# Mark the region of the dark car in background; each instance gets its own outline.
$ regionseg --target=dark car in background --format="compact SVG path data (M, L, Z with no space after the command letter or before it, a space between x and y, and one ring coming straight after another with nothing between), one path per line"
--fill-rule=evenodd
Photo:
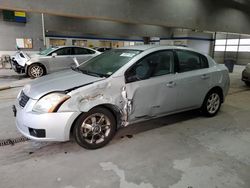
M96 47L92 48L100 52L104 52L108 50L112 50L111 49L110 47Z

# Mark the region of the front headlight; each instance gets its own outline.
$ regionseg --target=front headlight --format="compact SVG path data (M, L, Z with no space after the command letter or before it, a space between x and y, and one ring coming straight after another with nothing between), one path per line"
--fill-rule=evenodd
M41 113L49 113L56 112L61 105L68 99L70 98L70 96L62 93L51 93L47 95L46 95L40 99L38 101L34 106L33 109L33 111Z

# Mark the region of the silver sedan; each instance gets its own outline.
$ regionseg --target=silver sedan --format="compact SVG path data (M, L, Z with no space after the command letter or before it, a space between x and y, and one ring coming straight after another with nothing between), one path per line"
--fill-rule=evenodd
M78 62L82 63L83 62L91 58L100 54L101 53L97 51L89 48L73 46L62 46L58 47L52 47L40 52L41 53L31 55L31 56L21 51L18 51L12 59L12 63L14 70L18 73L26 73L29 77L33 78L37 78L50 73L53 72L60 71L65 69L69 69L71 66L75 64L73 59L76 58Z
M188 48L183 47L157 46L144 45L146 46L123 47L125 48L114 49L97 56L72 70L53 74L37 79L24 87L18 96L14 110L16 113L16 123L17 127L22 134L31 139L42 141L66 141L70 139L71 133L79 145L85 148L94 149L102 147L108 143L113 137L117 129L134 123L193 109L200 109L204 115L210 117L216 115L225 99L229 88L229 77L227 68L223 65L218 64L210 57Z

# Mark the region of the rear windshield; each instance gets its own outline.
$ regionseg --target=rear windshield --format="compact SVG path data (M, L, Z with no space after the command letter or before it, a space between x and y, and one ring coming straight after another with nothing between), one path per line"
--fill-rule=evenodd
M142 52L138 50L118 49L114 49L112 50L106 51L102 54L95 57L91 59L85 63L79 66L78 69L82 72L87 74L90 73L96 74L100 76L104 76L107 77L111 75L127 63L133 58Z

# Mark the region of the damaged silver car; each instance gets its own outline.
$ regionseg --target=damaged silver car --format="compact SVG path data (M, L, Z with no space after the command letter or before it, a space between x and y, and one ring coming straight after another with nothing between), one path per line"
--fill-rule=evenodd
M32 78L37 78L50 73L68 69L75 64L73 59L77 59L81 63L96 56L101 53L97 51L89 48L84 47L70 46L58 46L56 47L51 47L46 49L42 51L37 54L29 55L19 50L12 59L12 66L15 71L20 74L24 73L28 76Z
M207 116L212 116L216 115L225 99L229 88L229 79L227 67L217 64L211 57L207 56L188 48L183 47L155 46L141 46L125 47L108 51L71 70L57 73L42 77L33 81L24 87L18 96L16 104L13 109L16 115L16 123L17 127L22 134L31 139L41 141L66 141L70 139L70 135L73 135L77 143L84 148L93 149L100 148L107 144L113 137L118 129L133 123L193 109L200 109Z

